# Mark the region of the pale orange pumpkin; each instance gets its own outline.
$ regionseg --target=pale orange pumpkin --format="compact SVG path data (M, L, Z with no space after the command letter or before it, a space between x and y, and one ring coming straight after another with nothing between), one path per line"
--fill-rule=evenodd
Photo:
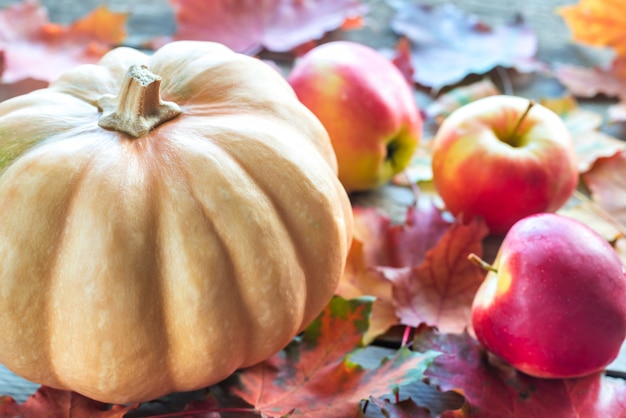
M260 362L277 352L318 315L332 296L343 268L352 233L351 206L336 174L336 160L324 127L299 101L279 72L259 60L236 53L216 43L183 41L167 44L151 56L123 46L110 52L98 64L77 67L46 88L0 103L0 344L0 362L27 379L56 388L71 390L107 403L143 402L172 392L191 390L214 384L241 368Z

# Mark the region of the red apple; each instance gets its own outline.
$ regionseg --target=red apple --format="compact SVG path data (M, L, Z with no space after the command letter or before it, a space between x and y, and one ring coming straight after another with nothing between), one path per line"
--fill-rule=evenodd
M617 254L605 239L579 221L561 215L545 213L525 218L516 223L505 236L493 266L494 271L488 272L475 297L471 312L471 323L476 337L485 348L517 369L532 376L551 378L566 378L582 376L602 370L615 359L626 336L626 272Z
M462 213L467 218L482 216L493 235L503 235L517 221L531 214L556 211L568 200L578 183L578 172L573 142L566 126L557 114L540 104L533 104L527 99L513 96L499 95L481 99L462 106L446 118L438 130L432 144L433 149L432 166L435 187L449 211L456 215Z
M316 47L297 60L287 79L294 89L298 97L320 120L327 130L337 157L339 179L349 192L376 188L387 182L408 165L422 133L422 120L411 87L397 67L383 55L370 47L350 41L328 42Z

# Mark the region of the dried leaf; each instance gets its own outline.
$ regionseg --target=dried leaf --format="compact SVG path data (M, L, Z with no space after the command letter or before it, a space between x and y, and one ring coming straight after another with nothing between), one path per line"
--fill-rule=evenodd
M462 409L447 411L442 414L442 418L474 416L484 418L521 417L549 417L553 418L586 417L621 417L626 415L626 380L607 378L600 373L586 377L574 379L546 379L534 378L518 372L489 355L477 342L467 334L439 334L430 330L417 335L413 347L419 351L435 350L444 353L437 357L425 373L429 382L444 391L455 391L464 395L467 403Z
M425 111L428 117L435 119L440 122L455 110L469 103L482 98L502 94L499 90L489 78L485 78L477 82L465 86L457 87L441 95L426 107Z
M414 79L418 84L437 89L458 83L470 74L484 74L499 66L516 69L521 72L532 72L541 67L535 59L537 48L537 35L518 17L507 24L491 28L478 20L475 16L467 15L452 4L447 4L434 8L403 1L389 1L396 10L396 14L391 23L392 29L397 33L408 38L412 44L411 56L415 72Z
M570 29L574 40L581 43L593 46L610 48L616 55L609 68L589 68L567 65L556 67L555 76L569 91L578 96L585 97L593 97L599 94L603 94L613 97L626 97L626 15L622 13L623 5L621 0L581 0L578 4L565 6L558 9L559 14L563 17Z
M370 326L363 340L368 343L398 323L392 303L392 290L391 283L382 276L374 267L386 259L386 232L390 227L391 223L389 219L379 213L376 209L371 208L353 207L354 225L354 237L347 258L343 274L335 293L346 299L357 298L363 296L375 297L370 318Z
M583 173L589 170L597 159L612 156L625 149L626 145L623 141L600 131L603 121L603 116L596 112L581 108L575 98L569 95L563 97L541 100L541 104L549 108L559 115L565 123L573 138L575 145L579 172Z
M589 171L583 174L582 179L590 191L592 199L604 210L623 226L626 226L626 175L626 151L623 151L610 158L606 158L598 160Z
M573 39L579 42L596 46L610 47L614 49L618 55L626 55L626 16L623 12L623 0L580 0L578 4L559 7L558 12L565 20L572 32Z
M0 418L13 418L17 417L30 418L121 418L129 411L135 409L138 405L123 406L121 405L115 405L111 407L107 404L92 400L76 393L54 389L42 386L22 404L18 404L15 400L9 397L4 397L0 398Z
M1 78L4 83L11 83L30 78L47 81L54 80L62 73L81 63L94 63L107 51L124 40L126 35L125 28L127 14L110 12L105 6L99 7L86 16L68 26L61 25L49 22L46 8L34 0L25 0L21 3L12 4L0 12L0 51L4 51L5 61L5 68Z
M362 5L360 0L309 0L297 1L275 0L169 0L175 11L177 30L174 36L175 40L187 39L215 41L220 42L239 52L254 54L265 48L272 51L285 52L313 40L319 39L327 32L341 27L346 21L353 22L366 12L366 8Z
M626 58L622 57L617 57L608 68L600 67L594 67L590 68L573 65L557 65L554 71L555 76L561 84L563 84L570 93L579 97L594 97L601 94L611 97L626 97Z
M384 276L384 269L380 266L403 267L412 266L422 263L429 249L433 247L450 227L451 221L445 219L440 211L430 202L423 198L418 207L407 208L405 224L393 225L388 217L376 209L355 206L353 210L355 229L355 236L348 256L345 270L336 293L345 298L363 296L376 296L371 321L372 325L366 336L366 341L370 341L398 323L398 318L395 314L391 282Z
M474 295L483 279L485 274L468 260L468 255L472 253L482 255L482 240L488 235L488 230L483 221L475 218L468 225L457 221L451 226L436 244L427 253L423 263L407 268L383 269L384 274L393 284L393 296L397 314L403 324L415 327L424 324L437 327L444 332L462 332L469 324L470 310Z
M417 354L405 348L401 349L392 357L384 359L378 368L366 369L350 360L350 355L362 346L362 337L366 330L371 303L363 300L347 300L334 298L319 318L308 327L301 339L295 341L279 354L258 365L243 371L240 375L240 385L232 391L252 405L262 414L273 417L289 414L293 417L357 417L360 413L360 401L371 396L380 397L394 392L400 386L419 381L428 365L438 353L432 352Z

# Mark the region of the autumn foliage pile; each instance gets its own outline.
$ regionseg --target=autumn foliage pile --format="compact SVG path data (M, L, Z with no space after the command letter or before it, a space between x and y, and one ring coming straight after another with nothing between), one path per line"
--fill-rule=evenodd
M429 142L426 137L407 171L393 181L404 189L410 197L400 217L367 205L367 196L354 199L355 237L349 254L346 270L335 296L318 319L279 354L171 407L171 416L216 417L232 414L254 414L272 417L360 417L380 413L388 417L617 417L626 415L626 382L601 373L577 379L538 379L521 374L488 354L468 333L471 302L485 274L466 259L471 252L489 259L497 247L483 221L455 219L442 208L432 188ZM624 260L626 213L626 148L623 142L603 132L604 115L582 108L574 97L592 97L599 94L617 98L619 103L609 108L609 121L626 122L626 15L614 11L622 9L621 0L580 0L579 4L558 9L578 42L612 49L616 55L608 67L589 68L543 63L536 60L537 38L531 27L520 18L498 27L490 27L450 5L437 9L389 1L395 15L390 26L399 39L393 59L415 86L428 91L433 99L423 114L434 130L445 116L463 103L500 92L488 79L468 83L467 75L491 75L495 68L512 69L519 73L548 72L567 90L564 96L541 101L561 116L572 133L578 154L581 190L560 212L585 221L613 243ZM292 60L331 31L342 34L366 25L367 6L357 0L321 0L310 2L267 1L262 7L249 7L228 0L169 0L176 23L176 32L134 46L150 49L173 40L190 39L216 40L246 54L280 53ZM25 0L0 10L0 100L43 86L79 63L94 63L109 49L128 41L126 26L129 14L100 7L68 26L50 22L45 7L33 1ZM0 417L102 417L145 416L151 405L105 405L76 394L43 387L22 404L9 397L0 398ZM364 364L364 353L391 340L393 346L378 364ZM443 25L453 29L443 43L432 41ZM434 393L445 401L436 403L423 393Z

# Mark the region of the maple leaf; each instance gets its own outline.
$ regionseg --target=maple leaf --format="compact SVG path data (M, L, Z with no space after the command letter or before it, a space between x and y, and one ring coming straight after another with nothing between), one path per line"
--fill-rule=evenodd
M461 410L449 410L441 414L442 418L473 416L484 418L521 417L549 417L553 418L586 417L621 417L626 415L626 381L607 377L600 373L576 379L543 379L531 377L519 372L491 356L472 338L467 333L459 334L443 334L427 330L416 335L413 347L419 351L429 351L434 350L444 353L435 359L424 374L430 383L443 391L455 391L464 395L467 403Z
M578 4L559 7L558 12L565 20L572 32L574 40L583 43L596 46L611 47L620 55L626 55L626 15L622 13L623 5L623 0L581 0Z
M578 4L560 7L558 11L572 32L573 40L583 44L611 49L616 55L609 67L599 66L588 68L572 65L561 65L556 67L555 76L569 91L578 96L585 97L593 97L599 94L603 94L613 97L626 97L626 16L621 12L623 4L620 0L581 0Z
M462 332L469 323L470 310L474 295L486 275L467 259L470 253L482 254L482 240L488 235L488 229L482 220L476 218L467 224L457 221L451 225L435 246L429 249L423 262L412 267L402 268L386 268L382 271L393 284L393 297L396 313L403 324L415 327L424 324L438 327L441 331L454 332Z
M597 204L623 226L626 226L626 177L623 175L626 171L626 151L623 151L611 157L598 160L589 171L583 174L582 179L591 193L592 200Z
M0 418L13 418L17 417L28 418L121 418L128 412L138 407L138 405L132 405L128 406L118 405L110 406L107 404L92 400L74 392L65 391L42 386L22 404L17 403L13 398L5 396L0 398Z
M594 97L601 94L611 97L626 97L626 57L618 57L608 67L596 66L590 68L573 65L555 65L554 74L558 81L572 94L579 97Z
M239 385L232 392L254 406L257 411L267 416L315 417L355 417L360 415L360 401L371 396L379 397L395 392L398 387L418 381L422 378L423 372L436 356L436 352L415 353L405 348L398 350L394 356L384 359L378 367L367 370L349 358L363 346L362 339L367 327L369 313L371 309L371 301L363 299L346 300L335 296L320 316L307 328L302 336L291 343L285 350L266 361L241 372Z
M109 11L106 7L102 6L68 26L52 23L48 20L47 9L34 0L25 0L21 3L15 3L0 11L0 49L3 53L5 64L1 79L5 83L13 83L17 81L30 78L38 80L50 81L55 79L64 72L82 63L94 63L106 52L125 38L126 34L125 29L126 15Z
M581 108L575 98L570 95L549 99L543 99L539 102L559 115L564 122L571 134L574 141L578 164L578 170L582 173L588 171L597 159L612 156L625 149L626 145L623 141L600 131L603 121L603 116L596 112L586 109Z
M437 89L458 83L471 73L483 74L499 66L516 69L521 72L532 72L541 67L535 59L537 49L537 36L519 17L507 24L492 28L481 22L474 16L466 14L450 3L435 8L397 0L388 1L397 11L391 23L392 29L397 33L408 38L412 44L411 57L414 69L414 80L419 84Z
M272 51L285 52L314 39L319 39L327 32L341 27L347 20L351 22L366 12L366 7L358 0L300 0L296 1L276 0L169 0L175 11L177 30L173 37L176 40L186 39L214 41L222 43L239 52L254 54L265 48Z
M352 298L362 296L372 296L376 298L370 320L370 327L366 335L366 341L370 341L398 323L393 300L393 285L384 275L385 267L401 268L422 263L429 249L433 247L447 231L451 224L431 202L425 199L420 199L418 207L408 207L404 224L393 225L388 217L375 208L353 207L354 223L354 237L343 274L336 293L345 298Z

